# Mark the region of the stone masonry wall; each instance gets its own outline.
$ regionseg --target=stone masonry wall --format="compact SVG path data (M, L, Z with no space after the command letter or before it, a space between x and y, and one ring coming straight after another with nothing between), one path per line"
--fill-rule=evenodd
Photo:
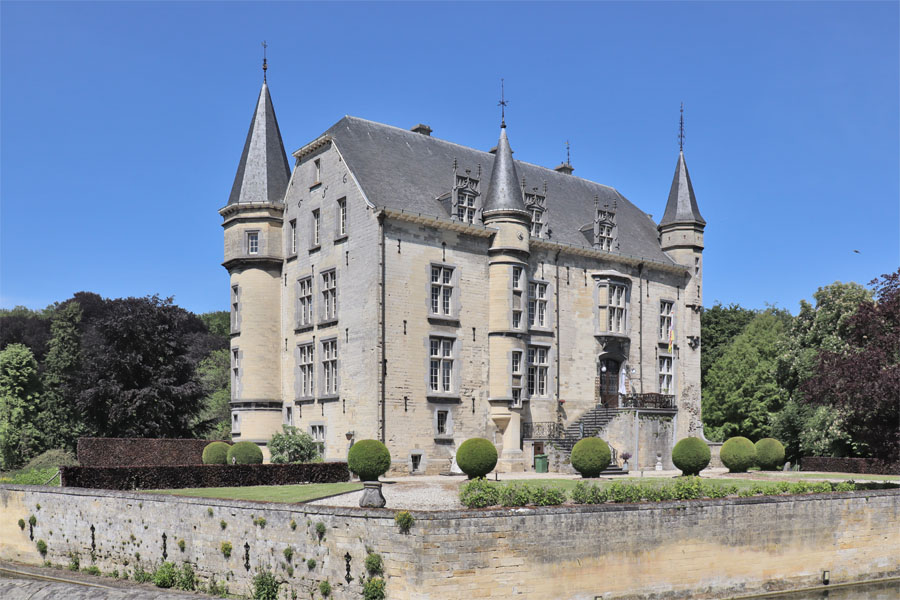
M390 600L497 598L559 599L632 598L712 598L818 584L824 570L829 570L832 584L900 575L900 490L796 496L505 510L413 512L415 523L407 535L400 532L394 521L394 511L349 509L173 497L136 493L5 485L0 486L0 559L40 565L44 559L36 550L27 524L21 531L16 522L35 514L34 539L45 539L50 563L67 564L71 552L79 553L82 566L95 565L105 572L115 569L132 571L137 561L149 569L163 559L162 535L166 533L166 556L177 564L190 560L201 577L227 581L231 593L247 593L253 575L261 568L274 568L286 582L281 597L307 597L327 578L337 600L359 599L367 546L382 555ZM294 551L290 576L283 552L289 545ZM226 540L234 546L230 559L223 556L220 545ZM319 521L326 526L321 541L315 531ZM308 558L317 560L313 568L305 566Z

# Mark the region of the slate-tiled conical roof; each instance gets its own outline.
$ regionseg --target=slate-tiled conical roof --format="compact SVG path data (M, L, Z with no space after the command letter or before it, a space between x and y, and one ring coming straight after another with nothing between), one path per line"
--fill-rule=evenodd
M267 84L263 82L241 157L228 204L269 202L274 203L282 203L290 174L288 163Z
M663 217L659 225L661 227L676 223L697 223L705 226L706 222L700 214L683 153L679 152L676 169L666 207Z
M502 125L489 185L483 206L483 213L484 217L503 212L519 212L527 214L516 169L504 124Z

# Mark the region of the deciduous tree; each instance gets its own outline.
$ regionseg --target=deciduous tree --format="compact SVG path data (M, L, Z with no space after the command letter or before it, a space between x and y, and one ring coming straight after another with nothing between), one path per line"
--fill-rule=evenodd
M40 451L42 442L37 423L39 404L40 381L38 375L38 366L30 349L22 344L10 344L0 352L0 468L7 470L17 468Z

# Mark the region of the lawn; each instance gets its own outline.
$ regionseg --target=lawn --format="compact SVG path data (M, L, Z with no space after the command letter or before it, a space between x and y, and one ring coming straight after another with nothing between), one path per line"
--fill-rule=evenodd
M225 499L261 501L294 503L305 502L337 494L359 490L363 487L361 483L329 483L325 484L307 484L272 486L223 487L171 489L161 490L147 490L152 493Z
M660 477L627 477L617 476L609 479L544 479L508 480L503 483L517 483L529 486L550 486L558 488L570 493L579 482L593 483L601 487L607 487L614 482L619 482L631 484L640 483L659 485L673 484L676 480L672 476ZM744 479L716 479L704 477L702 481L721 486L735 485L739 490L749 488L762 482L760 480ZM761 480L769 484L772 480Z
M869 474L849 473L823 472L797 472L793 471L785 472L764 472L760 471L753 474L767 480L786 478L811 479L817 479L824 480L833 479L863 481L900 481L900 475Z

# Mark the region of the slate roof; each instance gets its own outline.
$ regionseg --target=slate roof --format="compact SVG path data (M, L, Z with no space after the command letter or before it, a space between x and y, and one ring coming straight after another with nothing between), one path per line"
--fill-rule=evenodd
M505 123L501 128L500 136L497 147L495 166L492 170L490 180L483 204L483 213L484 217L497 213L519 212L527 215L521 188L507 134Z
M675 223L698 223L705 226L706 222L700 214L683 153L680 151L664 215L660 223L660 227Z
M290 175L288 163L267 84L264 81L251 122L231 192L228 204L261 202L282 203Z
M451 218L438 198L451 190L454 182L453 162L457 159L460 172L467 168L476 173L480 163L482 170L481 193L486 193L486 183L492 170L495 158L492 154L418 133L350 116L346 116L325 132L334 142L370 202L379 207L392 208L439 218ZM593 223L594 197L598 196L600 206L615 204L619 246L613 253L648 259L670 265L675 264L660 248L656 223L613 188L577 177L517 160L514 165L520 180L525 177L527 190L537 187L543 192L543 183L547 182L547 221L551 230L550 241L590 248L592 242L581 229Z

